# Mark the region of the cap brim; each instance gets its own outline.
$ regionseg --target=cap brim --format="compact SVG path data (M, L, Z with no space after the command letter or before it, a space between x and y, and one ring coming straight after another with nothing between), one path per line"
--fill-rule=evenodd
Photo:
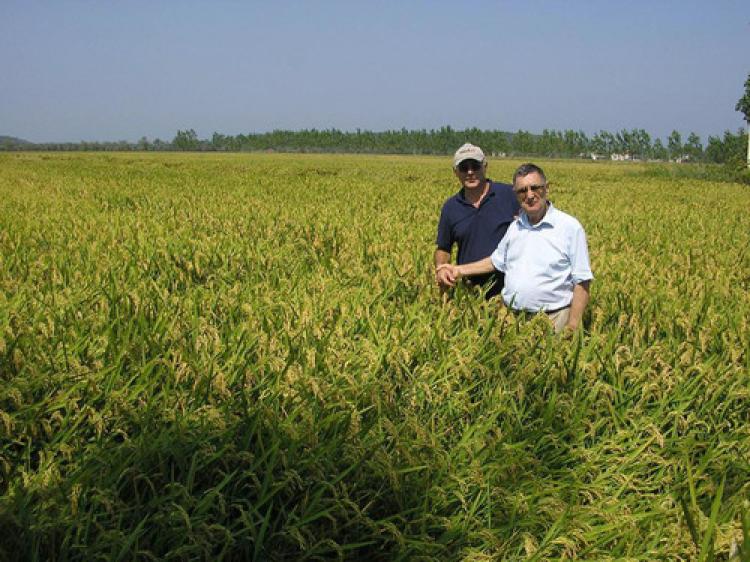
M462 155L461 159L454 159L453 167L456 168L462 162L468 160L473 160L477 161L481 163L486 163L486 157L478 157L478 155Z

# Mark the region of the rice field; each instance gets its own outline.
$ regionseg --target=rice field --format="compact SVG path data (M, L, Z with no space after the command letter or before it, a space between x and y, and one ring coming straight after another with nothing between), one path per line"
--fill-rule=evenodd
M555 206L577 217L586 229L595 279L584 332L567 339L554 336L543 318L521 319L461 288L445 303L433 283L432 254L440 205L458 187L447 157L244 154L84 154L0 153L0 560L729 560L750 560L750 192L740 184L690 179L653 165L543 161ZM508 182L519 160L492 160L488 176Z

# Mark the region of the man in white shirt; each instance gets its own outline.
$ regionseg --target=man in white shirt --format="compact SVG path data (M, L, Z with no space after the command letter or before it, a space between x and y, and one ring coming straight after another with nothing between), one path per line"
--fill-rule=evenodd
M541 168L531 163L519 167L513 175L513 188L522 210L519 216L512 224L492 255L479 261L456 266L447 263L439 268L447 270L447 277L452 285L461 277L486 273L497 270L505 273L505 285L502 291L503 302L513 310L547 314L558 333L565 329L574 330L578 328L589 299L589 286L592 279L585 233L579 222L573 217L555 208L548 200L548 183Z

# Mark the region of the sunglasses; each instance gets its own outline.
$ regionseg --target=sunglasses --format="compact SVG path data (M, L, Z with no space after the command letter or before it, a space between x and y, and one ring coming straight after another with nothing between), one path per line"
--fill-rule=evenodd
M482 170L482 163L478 161L469 159L463 161L458 164L457 169L462 173L466 173L470 171L476 172Z
M524 187L514 188L515 193L519 196L525 195L529 189L536 194L541 193L546 187L546 185L531 185Z

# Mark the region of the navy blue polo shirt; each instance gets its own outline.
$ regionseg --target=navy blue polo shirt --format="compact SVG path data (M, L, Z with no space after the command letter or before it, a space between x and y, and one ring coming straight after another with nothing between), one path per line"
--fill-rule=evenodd
M457 264L462 264L474 262L490 256L496 248L520 209L512 185L490 182L490 186L488 193L477 208L465 199L463 188L445 202L441 210L436 243L438 248L450 253L454 243L458 245ZM503 285L503 275L499 272L469 278L471 283L483 285L489 282L495 282L486 295L489 298L499 293Z

